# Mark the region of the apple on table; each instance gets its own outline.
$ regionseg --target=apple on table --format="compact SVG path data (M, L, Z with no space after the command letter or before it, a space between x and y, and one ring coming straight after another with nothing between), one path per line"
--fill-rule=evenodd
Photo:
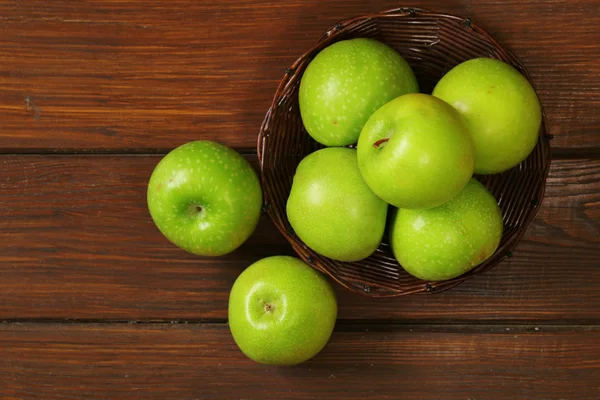
M297 258L288 256L271 256L258 261L242 272L235 282L230 292L228 313L229 325L234 340L243 353L252 360L263 364L290 365L299 364L313 357L322 350L329 340L335 325L337 314L337 303L334 291L326 278L320 273Z
M152 219L164 236L177 246L191 253L203 256L219 256L232 252L248 239L255 229L262 211L262 193L259 180L252 166L235 150L213 141L200 140L183 144L170 152L156 165L149 182L147 192L147 203Z

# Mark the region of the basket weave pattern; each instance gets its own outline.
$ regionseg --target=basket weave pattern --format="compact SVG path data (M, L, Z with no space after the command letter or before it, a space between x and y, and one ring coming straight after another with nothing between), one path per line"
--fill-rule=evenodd
M413 277L403 270L393 255L386 236L377 251L367 259L357 262L341 262L324 257L307 247L295 234L286 217L286 205L296 167L305 156L323 147L312 139L304 129L300 115L298 101L299 84L304 70L319 51L337 41L359 37L371 37L388 44L402 55L411 66L419 82L421 92L430 93L441 77L453 67L466 60L478 57L486 57L500 59L514 66L531 82L529 75L518 59L468 19L419 9L401 8L344 20L326 31L313 47L304 54L286 71L260 129L257 148L261 171L266 210L278 228L291 244L300 258L351 290L376 297L439 292L450 288L499 264L515 248L538 209L544 194L546 179L550 164L550 148L544 115L538 144L528 158L519 165L502 174L475 176L497 199L503 215L504 231L499 248L488 260L460 277L441 282L426 282Z

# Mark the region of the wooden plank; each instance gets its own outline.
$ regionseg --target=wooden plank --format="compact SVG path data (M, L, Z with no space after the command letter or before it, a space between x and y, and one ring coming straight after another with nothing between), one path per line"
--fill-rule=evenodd
M375 332L364 326L357 330L336 331L324 350L311 361L296 367L273 367L256 364L245 358L235 345L226 325L210 325L46 324L5 324L0 327L0 395L5 399L105 399L109 398L180 399L371 399L437 400L442 399L503 399L588 400L597 399L600 392L600 332L596 329L581 331L562 331L504 328L488 331L485 327L469 332L454 329L377 327Z
M174 247L164 239L153 225L145 204L146 182L160 157L122 156L32 156L0 156L0 319L55 319L180 320L225 319L229 289L240 272L253 261L274 254L292 254L289 246L267 218L263 219L249 242L230 255L215 259L192 256ZM537 217L511 259L491 271L443 294L376 300L349 293L337 285L342 320L460 321L528 321L596 323L600 320L600 245L600 160L556 160L552 165L545 199Z
M334 0L323 4L317 0L280 2L241 0L206 2L193 0L151 1L11 1L0 3L0 152L90 151L147 151L170 148L199 137L218 140L239 148L254 148L259 126L286 67L315 42L325 29L341 19L399 6L397 1ZM597 0L526 0L465 0L446 2L423 0L419 6L472 18L520 57L531 73L546 111L555 147L596 152L600 147L600 86L600 43L597 36L600 15Z

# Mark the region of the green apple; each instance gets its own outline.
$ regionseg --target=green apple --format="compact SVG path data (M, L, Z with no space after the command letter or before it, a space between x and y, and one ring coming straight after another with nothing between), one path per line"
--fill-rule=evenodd
M367 184L380 198L399 208L429 208L438 206L450 200L462 190L473 174L474 162L474 150L466 124L458 112L448 104L432 96L424 94L406 94L387 103L375 112L369 119L362 130L357 147L359 168Z
M150 214L158 229L174 244L191 253L204 256L218 256L231 252L241 245L253 232L260 217L262 206L262 194L258 177L249 163L236 151L218 143L210 141L195 141L181 145L166 155L155 168L148 184L147 201Z
M324 148L308 155L298 165L286 208L288 220L299 238L309 247L320 254L333 259L343 261L356 261L366 258L376 250L380 243L384 232L388 205L374 194L364 181L358 168L356 150L348 148Z
M412 275L421 279L432 281L447 280L461 275L488 259L496 250L503 234L503 224L501 212L493 195L477 180L471 179L462 192L450 201L441 206L425 210L417 210L399 209L393 218L390 233L393 253L403 268Z
M306 130L317 142L329 146L343 146L356 143L363 126L371 114L383 104L402 94L418 92L418 84L414 74L407 62L392 48L374 39L358 38L337 42L323 49L310 63L303 74L299 90L299 102L301 117Z
M332 333L337 315L337 304L335 294L331 286L324 276L297 258L286 256L273 256L257 261L246 269L236 280L230 293L229 304L229 326L235 342L244 354L254 361L265 364L292 365L301 363L315 356L327 343Z
M540 102L533 88L526 78L510 65L498 60L486 58L477 58L462 63L450 70L438 83L433 91L433 95L453 105L464 117L469 126L475 147L475 172L481 174L499 173L514 167L527 158L537 143L542 117Z

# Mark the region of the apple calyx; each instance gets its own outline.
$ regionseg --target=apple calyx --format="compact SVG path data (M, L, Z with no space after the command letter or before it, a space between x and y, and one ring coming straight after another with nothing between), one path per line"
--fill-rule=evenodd
M273 306L269 303L268 302L264 302L264 309L266 313L271 312Z
M389 141L389 138L384 138L377 141L373 144L373 148L378 148L383 144Z
M196 204L191 204L188 209L188 212L190 216L193 216L201 214L204 212L204 207L200 205Z

